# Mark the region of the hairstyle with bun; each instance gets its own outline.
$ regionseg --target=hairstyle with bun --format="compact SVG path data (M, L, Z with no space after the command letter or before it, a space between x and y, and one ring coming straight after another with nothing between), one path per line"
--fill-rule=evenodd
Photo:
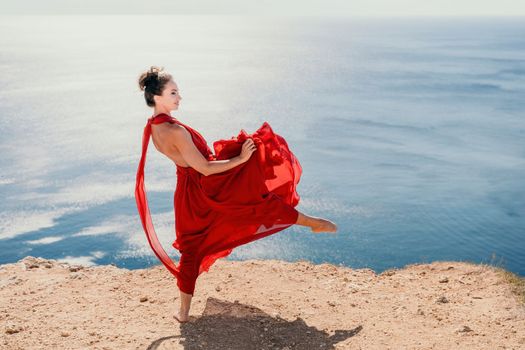
M165 85L172 79L172 76L166 72L165 72L163 67L151 66L150 69L142 73L141 74L138 80L139 87L141 91L144 91L144 95L147 106L153 107L155 106L154 95L161 95Z

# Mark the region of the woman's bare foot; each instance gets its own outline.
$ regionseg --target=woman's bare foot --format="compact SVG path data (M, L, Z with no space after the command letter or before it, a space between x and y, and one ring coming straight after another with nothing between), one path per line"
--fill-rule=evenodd
M324 219L320 218L315 218L312 221L311 227L311 231L315 233L324 232L334 233L337 232L337 225L329 220Z
M311 231L315 233L324 232L337 232L337 225L329 220L323 219L318 217L312 216L307 215L301 212L299 212L296 224L304 226L310 227Z
M174 316L174 317L178 322L183 323L188 322L189 320L189 313L191 305L191 301L193 296L192 294L185 293L180 290L179 289L180 295L180 302L181 300L180 306L178 311Z
M180 323L185 323L189 321L189 315L187 314L183 315L179 310L174 316L175 319Z

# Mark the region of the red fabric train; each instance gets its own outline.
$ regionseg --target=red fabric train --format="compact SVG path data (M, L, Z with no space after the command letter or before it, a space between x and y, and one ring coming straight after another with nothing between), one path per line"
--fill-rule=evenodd
M135 194L138 211L149 243L154 252L167 269L177 278L177 284L181 291L193 295L197 278L203 271L208 271L211 265L219 258L228 256L232 252L233 248L281 231L296 223L299 212L295 209L300 199L296 189L303 171L298 160L289 148L284 138L274 133L267 121L253 134L248 134L242 129L237 137L215 141L213 145L215 152L215 156L200 133L167 114L160 114L149 119L142 137L142 153L137 172ZM248 161L224 172L205 176L190 167L176 166L177 181L174 197L174 206L176 238L172 245L181 253L178 267L161 246L154 229L148 205L144 181L144 169L147 150L151 135L151 125L165 122L176 123L184 127L190 132L193 142L207 160L216 160L229 159L240 154L242 145L247 138L252 138L257 146L257 150L253 153Z

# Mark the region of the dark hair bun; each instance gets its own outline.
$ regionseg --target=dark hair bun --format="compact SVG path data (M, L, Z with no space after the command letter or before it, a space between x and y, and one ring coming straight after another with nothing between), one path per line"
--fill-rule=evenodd
M141 91L143 91L147 89L149 91L154 91L156 86L159 82L159 73L163 71L163 67L152 66L149 70L142 73L139 78L139 87Z
M168 81L172 79L171 75L164 71L164 67L152 66L151 65L150 69L142 73L139 77L138 82L140 90L145 92L144 94L147 105L151 107L155 106L153 95L161 95L165 85Z

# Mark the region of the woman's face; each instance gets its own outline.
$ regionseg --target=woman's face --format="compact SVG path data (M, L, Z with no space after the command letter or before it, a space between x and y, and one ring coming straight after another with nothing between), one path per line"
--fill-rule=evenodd
M169 110L174 110L178 109L181 98L178 88L177 84L171 79L168 83L167 81L161 96L156 95L154 96L155 104L157 107Z

